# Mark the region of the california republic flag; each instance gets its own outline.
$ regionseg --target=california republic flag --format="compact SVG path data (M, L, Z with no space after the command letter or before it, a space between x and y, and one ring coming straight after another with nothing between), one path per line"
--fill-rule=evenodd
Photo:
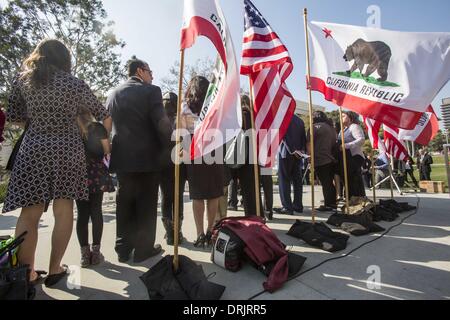
M438 119L431 105L430 105L426 111L420 118L414 129L410 130L400 129L399 132L399 139L409 141L413 141L422 145L426 146L436 135L439 129Z
M413 33L318 22L310 22L309 27L309 34L311 38L311 76L310 85L312 89L323 93L326 99L369 118L378 120L388 125L408 129L413 129L436 95L450 78L450 33Z
M191 148L191 160L200 157L218 148L235 137L241 127L242 117L239 92L240 88L238 67L236 61L233 43L222 11L216 0L184 0L184 13L181 42L181 48L185 49L192 46L198 36L202 35L210 39L217 50L220 57L216 66L213 79L211 83L197 124L195 128Z

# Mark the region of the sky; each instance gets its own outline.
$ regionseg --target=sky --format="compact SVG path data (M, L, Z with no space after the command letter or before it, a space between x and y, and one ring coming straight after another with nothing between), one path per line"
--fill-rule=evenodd
M289 50L295 69L287 81L288 87L296 99L307 101L305 82L306 59L303 14L303 8L307 7L309 20L366 26L369 18L373 17L373 13L368 14L369 5L379 6L381 27L385 29L415 32L450 32L450 1L444 0L369 0L251 0L279 36ZM128 44L122 51L124 62L134 55L147 61L153 71L154 84L158 85L161 78L168 75L168 70L180 56L179 46L183 9L183 0L129 0L125 2L116 0L102 0L109 19L115 21L114 30L115 34ZM234 43L237 59L240 59L243 28L243 0L219 0L225 15ZM198 59L210 58L214 61L216 54L214 48L206 38L200 37L196 44L185 52L186 63L191 64ZM450 83L447 83L432 103L439 117L442 99L450 96ZM325 100L320 93L313 93L313 103L323 105L331 110L336 107ZM248 78L241 76L241 86L248 89Z
M308 8L308 20L366 26L371 14L367 13L369 5L379 6L381 27L385 29L416 32L450 32L450 1L446 0L337 0L251 0L260 11L289 50L295 69L287 81L288 87L296 99L307 101L307 94L305 83L305 41L303 21L303 7ZM126 46L121 52L124 63L133 55L148 62L155 78L154 84L158 85L160 80L168 74L169 69L180 56L179 48L183 9L183 0L103 0L104 6L108 14L108 19L115 22L113 28L116 35L126 42ZM233 40L237 58L240 62L243 27L243 0L218 0L223 9ZM208 58L215 60L216 53L210 41L201 36L196 44L185 52L186 63L193 64L196 60ZM450 83L447 83L434 100L433 105L439 117L442 99L450 96ZM336 108L324 99L321 94L313 92L313 103L323 105L330 109ZM241 76L241 86L248 89L248 78ZM6 0L0 0L0 4L4 4Z

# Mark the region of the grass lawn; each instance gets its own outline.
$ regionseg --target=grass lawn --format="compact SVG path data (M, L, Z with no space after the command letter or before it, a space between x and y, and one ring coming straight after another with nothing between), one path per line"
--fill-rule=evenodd
M444 156L442 155L437 156L433 155L432 158L433 156L433 164L439 164L443 165L445 164L444 160Z
M438 166L434 166L432 167L431 178L434 181L444 181L445 184L447 189L448 189L448 183L447 178L446 169L444 165L440 165Z

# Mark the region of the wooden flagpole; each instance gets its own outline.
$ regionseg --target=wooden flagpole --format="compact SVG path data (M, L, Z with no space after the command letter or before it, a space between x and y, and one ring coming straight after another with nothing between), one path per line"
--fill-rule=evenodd
M310 137L310 170L311 176L310 180L311 184L311 207L312 223L315 224L315 194L314 190L315 178L315 171L314 148L314 141L313 118L312 95L311 91L310 80L310 63L309 40L308 30L307 15L307 8L304 8L304 13L303 11L304 18L305 36L307 64L307 84L308 88L309 108L309 115Z
M174 208L174 257L173 261L174 271L177 272L179 267L178 251L179 241L180 212L179 195L180 197L180 162L181 142L180 132L181 120L181 114L182 94L183 84L184 62L184 56L186 50L182 49L180 55L180 65L179 78L178 99L177 107L176 128L176 135L175 158L175 175Z
M375 205L374 209L376 213L376 190L375 186L376 182L376 178L375 174L376 174L374 162L374 151L372 147L371 150L371 161L372 179L373 199L374 205Z
M344 134L344 129L342 112L342 108L343 107L339 106L340 128L341 126L341 146L343 157L344 182L345 190L345 197L347 213L349 214L349 196L348 179L347 160L347 156L345 147Z
M394 197L393 188L393 178L394 180L393 171L393 159L391 154L389 151L388 163L389 161L389 163L390 185L391 199L395 198Z
M257 216L262 217L262 212L260 205L260 185L258 167L259 160L258 162L257 145L257 135L255 125L254 111L253 98L253 89L250 76L249 78L250 103L251 126L252 132L252 149L254 165L254 176L255 188L256 208L256 212Z

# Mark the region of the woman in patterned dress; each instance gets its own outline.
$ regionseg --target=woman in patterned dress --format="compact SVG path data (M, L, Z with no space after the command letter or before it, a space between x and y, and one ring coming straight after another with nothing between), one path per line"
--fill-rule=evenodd
M76 120L77 115L82 108L88 109L98 121L102 121L106 129L110 132L112 124L111 119L107 111L84 82L71 74L71 54L64 44L57 40L45 40L40 43L29 57L24 61L23 70L14 83L9 99L7 114L7 121L22 125L29 124L13 167L3 212L8 212L18 208L22 208L16 227L16 236L27 230L27 235L19 250L19 262L30 266L30 281L39 278L34 268L35 253L37 242L39 222L44 209L44 204L53 200L53 210L55 221L52 237L52 247L48 275L45 284L50 287L63 278L67 271L67 266L61 266L61 262L71 236L73 223L73 200L88 200L88 192L86 159L83 142Z

